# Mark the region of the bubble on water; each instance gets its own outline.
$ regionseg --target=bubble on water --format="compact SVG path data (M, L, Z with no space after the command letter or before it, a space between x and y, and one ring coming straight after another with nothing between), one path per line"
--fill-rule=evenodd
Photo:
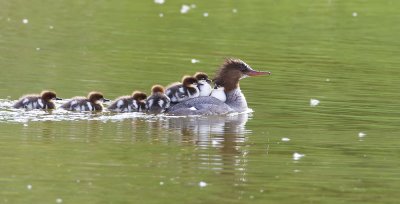
M160 12L159 17L163 18L161 17L164 17L164 15L165 14L161 13Z
M28 184L27 187L28 190L31 190L32 189L32 185L30 184Z
M358 13L357 12L353 12L352 15L353 17L357 17L358 15Z
M159 4L164 4L165 2L165 0L154 0L154 3Z
M200 181L198 185L203 188L204 187L208 186L207 185L207 183L203 181Z
M63 201L61 198L57 198L56 201L56 203L62 203Z
M281 139L281 141L286 142L290 141L290 138L287 138L285 137Z
M185 5L182 5L180 12L183 14L188 13L190 9L190 6L183 4Z
M210 15L206 12L204 13L203 14L204 17L208 17Z
M301 159L301 158L305 156L305 154L301 154L296 152L293 154L293 160L295 160L296 161Z
M233 13L237 13L237 9L235 8L233 9L232 10Z
M361 138L366 136L367 134L363 132L359 132L358 134L358 138L359 136Z
M24 24L28 24L29 22L29 20L27 19L22 19L22 23Z
M319 105L320 101L316 99L310 99L310 105L311 107L315 107L315 106Z
M196 59L191 59L191 63L196 64L194 63L199 63L201 61Z

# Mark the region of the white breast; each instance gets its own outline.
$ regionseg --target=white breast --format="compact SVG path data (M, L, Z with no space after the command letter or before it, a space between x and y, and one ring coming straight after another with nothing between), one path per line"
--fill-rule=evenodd
M220 88L214 89L212 90L211 95L211 96L216 98L224 102L226 101L226 95L224 91L224 88L222 87L218 87Z
M209 96L211 94L212 90L212 89L211 85L204 80L200 80L199 83L199 87L200 95L198 96Z

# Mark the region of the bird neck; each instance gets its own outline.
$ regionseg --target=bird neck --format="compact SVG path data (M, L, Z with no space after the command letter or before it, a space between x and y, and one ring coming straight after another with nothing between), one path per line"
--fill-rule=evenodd
M225 103L231 107L233 109L238 112L242 112L247 110L248 109L247 102L244 96L239 87L236 88L226 93L226 101Z

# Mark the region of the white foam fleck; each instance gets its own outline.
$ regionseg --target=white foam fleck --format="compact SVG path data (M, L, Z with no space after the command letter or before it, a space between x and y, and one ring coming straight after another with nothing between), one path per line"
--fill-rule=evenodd
M159 185L162 185L160 186L164 185L164 182L160 181L162 182L159 182Z
M165 2L165 0L154 0L154 3L159 4L164 4Z
M159 17L163 18L161 17L164 17L164 15L165 14L161 13L160 12Z
M293 160L297 160L296 161L301 159L301 158L305 156L305 154L301 154L296 152L293 154Z
M366 136L367 134L363 132L359 132L358 134L358 138L359 136L361 138Z
M233 9L232 10L233 13L237 13L237 9L235 8Z
M311 107L315 107L315 106L319 105L320 101L316 99L310 99L310 105Z
M201 61L197 59L192 58L194 59L191 59L191 63L196 64L194 63L199 63Z
M41 48L37 47L39 48L36 48L37 51L40 51Z
M183 4L185 5L182 5L180 12L183 14L188 13L190 9L190 6Z
M28 184L27 187L28 190L31 190L32 189L32 185L30 184Z
M56 203L62 203L63 201L61 198L57 198L56 201Z
M22 23L24 24L28 24L29 22L29 20L27 19L22 19Z
M50 29L54 29L54 26L50 25L49 28Z
M285 137L281 139L281 141L286 142L290 141L290 138L287 138Z
M204 13L203 14L204 17L208 17L210 15L206 12Z
M191 4L190 7L192 8L196 8L196 5L195 4Z
M198 185L203 188L204 187L208 186L207 185L207 183L203 181L200 181Z
M353 12L352 15L353 17L357 17L358 15L358 13L357 12Z

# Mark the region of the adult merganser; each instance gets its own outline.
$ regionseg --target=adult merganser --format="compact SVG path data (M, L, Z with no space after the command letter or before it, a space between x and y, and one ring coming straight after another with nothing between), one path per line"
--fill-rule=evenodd
M242 112L248 109L247 103L245 98L239 87L239 80L251 76L270 75L270 72L260 71L254 71L251 67L241 60L237 59L227 59L217 71L215 77L213 81L218 84L224 87L226 95L226 100L227 101L223 102L218 99L214 97L209 96L193 98L183 102L177 104L171 107L168 111L168 113L176 115L207 115L224 114L232 112Z
M184 101L189 99L192 98L198 97L200 93L198 86L197 88L198 81L196 78L189 76L184 76L182 79L182 83L177 82L170 85L166 88L166 94L170 99L172 103L176 103Z
M227 101L226 100L226 95L225 90L223 86L218 84L215 84L215 86L210 95L211 96L216 98L223 102Z
M166 109L169 108L170 104L170 98L164 93L165 91L163 86L159 85L154 85L151 90L152 91L152 95L146 99L146 105L150 114L157 114L165 112Z
M55 105L53 101L51 100L62 100L61 98L57 98L55 92L51 91L42 91L40 95L26 95L21 97L13 106L15 108L24 108L29 110L36 109L55 109Z
M108 108L110 110L116 112L145 112L146 110L146 104L145 99L146 101L147 96L145 93L138 91L134 91L131 96L122 96L116 99L115 100Z
M87 97L88 98L80 96L72 98L69 102L63 104L60 108L71 111L102 111L103 107L102 102L106 102L111 100L104 98L103 94L99 92L90 92Z
M207 74L202 72L197 72L194 76L198 81L198 88L200 92L199 96L209 96L212 90L212 88L210 84L211 82L211 80L209 79Z

